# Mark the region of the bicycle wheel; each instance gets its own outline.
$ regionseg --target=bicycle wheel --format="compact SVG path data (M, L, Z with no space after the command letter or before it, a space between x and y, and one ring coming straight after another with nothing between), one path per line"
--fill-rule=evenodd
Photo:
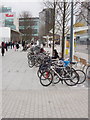
M38 70L37 72L37 76L40 78L42 71Z
M29 59L28 60L28 64L31 69L35 64L34 60L32 59L33 60Z
M52 83L53 77L52 73L48 71L44 71L46 72L41 73L40 79L40 83L44 86L46 87L50 85Z
M35 61L35 66L38 67L40 66L40 63L37 61Z
M41 73L43 73L45 71L49 71L50 70L48 65L40 63L42 64L38 66L40 67L39 68L37 72L38 77L40 77Z
M71 70L66 76L65 74L64 82L69 86L76 86L74 85L78 84L79 80L79 76L78 73L75 73L77 72L71 69Z
M60 78L56 75L54 75L53 79L53 83L56 84L60 82Z
M27 58L30 59L31 57L30 53L29 55L28 53Z
M86 76L88 77L90 73L90 65L89 65L86 70Z
M78 84L80 84L84 83L86 79L86 75L84 71L80 70L75 70L78 74L79 75L79 79Z
M35 62L35 66L38 67L39 67L42 61L40 58L36 58Z

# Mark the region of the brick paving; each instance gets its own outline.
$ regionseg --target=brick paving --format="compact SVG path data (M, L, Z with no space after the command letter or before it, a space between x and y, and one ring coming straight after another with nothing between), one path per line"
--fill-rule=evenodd
M47 87L46 88L41 85L38 78L36 74L37 68L33 67L35 68L30 69L27 64L26 52L25 52L10 50L10 51L6 53L5 57L2 57L2 66L3 64L2 71L2 100L1 98L2 102L0 102L0 106L2 103L2 117L5 118L87 118L88 116L88 89L89 88L80 86L76 87L69 87L64 84L58 84L54 86L51 85Z
M87 118L88 116L88 99L87 90L85 89L68 89L70 88L59 89L61 88L57 89L53 88L53 89L34 90L17 90L3 91L2 112L3 119L4 118Z

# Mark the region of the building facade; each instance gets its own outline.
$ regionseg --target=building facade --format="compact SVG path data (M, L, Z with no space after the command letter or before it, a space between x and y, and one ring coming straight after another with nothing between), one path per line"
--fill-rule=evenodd
M0 26L5 27L10 27L12 29L19 31L19 22L17 16L16 18L16 13L14 12L12 12L12 8L11 7L7 7L3 6L0 8L0 15L1 21L0 22Z
M19 26L19 22L17 16L16 18L16 13L12 11L12 8L11 7L1 6L0 9L0 27L5 31L6 30L5 27L9 30L8 28L10 28L10 38L4 38L4 35L2 39L4 40L2 41L20 41L20 37ZM13 37L13 35L15 35L16 33L17 37L18 38Z
M81 10L79 15L77 16L76 17L76 22L74 26L75 26L76 30L75 34L76 36L77 41L84 44L87 44L87 42L86 42L89 37L90 39L90 2L86 1L85 1L81 3L80 10Z
M33 38L33 40L37 40L39 35L39 18L37 17L33 17L31 18L19 18L19 29L22 34L22 39L28 42L30 42Z
M49 34L49 31L52 29L53 25L53 15L54 11L53 13L54 10L51 8L47 8L49 9L43 9L39 14L39 35L41 36Z

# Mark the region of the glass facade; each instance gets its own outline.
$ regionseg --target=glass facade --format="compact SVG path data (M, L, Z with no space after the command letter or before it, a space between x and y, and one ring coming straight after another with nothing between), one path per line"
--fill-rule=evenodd
M11 11L11 7L6 7L2 6L0 9L0 13L12 12Z
M38 37L39 31L39 18L35 17L37 18L30 18L26 19L22 18L19 19L19 30L22 32L23 31L25 27L24 24L26 25L29 24L27 22L29 22L30 25L27 26L27 28L31 27L32 29L32 36L37 37ZM26 22L26 24L24 23Z
M20 31L21 30L24 29L24 26L19 26Z
M8 26L13 25L13 19L6 19L5 22L5 26L10 25Z
M0 10L1 18L3 22L1 23L2 25L0 26L6 27L10 27L12 29L16 30L16 25L14 24L15 20L15 13L13 12L12 11L11 7L7 7L4 6L0 7Z
M2 37L1 35L1 40L4 41L8 41L6 42L13 41L20 41L21 40L19 31L18 26L19 28L18 19L17 20L16 16L14 12L13 13L11 7L0 6L0 27L3 32Z
M15 29L16 31L16 28L14 24L14 14L15 13L11 12L7 14L5 14L5 27L10 27L11 29Z
M32 36L39 36L39 18L35 18L37 19L33 19L34 23L34 25L32 27L33 31Z

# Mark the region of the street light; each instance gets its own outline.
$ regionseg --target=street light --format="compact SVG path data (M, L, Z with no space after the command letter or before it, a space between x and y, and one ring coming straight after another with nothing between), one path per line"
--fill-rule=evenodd
M71 5L71 25L70 38L70 61L74 60L73 59L73 55L74 43L73 34L74 36L73 31L73 0L72 0Z
M55 34L55 7L56 7L55 3L56 5L55 0L54 1L54 6L53 19L53 42L52 51L52 55L54 50L54 46Z
M66 1L64 0L63 4L64 4L63 19L63 27L62 40L62 57L64 60L64 55L65 43L65 16L66 12L65 14L66 10Z

